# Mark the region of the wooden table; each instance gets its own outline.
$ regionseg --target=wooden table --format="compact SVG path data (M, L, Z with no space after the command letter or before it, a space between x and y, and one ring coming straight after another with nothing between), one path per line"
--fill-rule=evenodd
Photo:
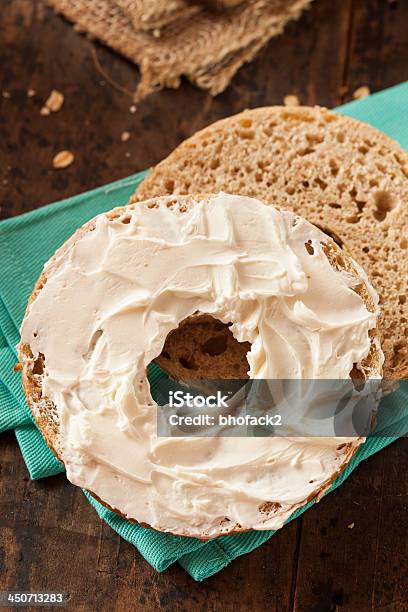
M350 99L354 90L364 84L376 91L408 79L408 2L379 0L317 0L298 22L290 24L284 36L271 41L252 64L244 66L225 93L214 99L186 83L178 90L156 93L131 112L132 96L138 77L137 70L115 54L77 34L69 25L38 0L3 0L1 7L0 128L0 218L4 218L120 178L158 162L188 135L217 119L249 107L280 103L286 94L295 93L302 103L334 106ZM159 576L132 547L101 522L79 489L68 484L62 475L38 483L30 481L12 433L0 437L0 589L59 590L69 592L72 610L188 610L353 611L380 610L384 612L408 611L408 484L407 480L408 444L402 439L361 465L343 486L252 553L236 560L226 570L202 583L196 583L177 565ZM63 110L44 118L39 110L53 88L65 95ZM72 167L57 171L52 168L52 156L61 149L70 149L76 157ZM121 133L128 131L131 139L122 143Z

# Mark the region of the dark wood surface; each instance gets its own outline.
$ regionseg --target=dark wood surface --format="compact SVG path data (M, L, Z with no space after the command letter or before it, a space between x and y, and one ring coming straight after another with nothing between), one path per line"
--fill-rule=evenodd
M184 82L180 90L159 92L138 105L136 113L129 111L138 77L137 69L108 50L78 35L69 25L38 0L2 0L0 7L0 218L5 218L136 172L159 161L183 139L206 124L247 107L280 103L286 94L295 93L303 103L333 106L350 99L353 91L363 84L376 91L408 79L408 2L379 0L317 0L298 22L289 25L285 35L270 42L253 63L241 69L226 92L214 99ZM12 433L0 436L0 589L62 590L70 593L70 610L183 610L357 611L408 611L408 523L407 440L400 440L360 466L343 486L273 537L266 545L232 563L226 570L202 583L196 583L177 565L159 576L134 549L101 522L81 492L60 476L40 482L30 482ZM61 111L45 118L39 114L41 106L53 88L62 91L66 99ZM70 149L76 157L72 167L57 171L52 168L52 156L61 149ZM121 142L122 131L130 131L130 141ZM36 90L33 97L26 96L29 89Z

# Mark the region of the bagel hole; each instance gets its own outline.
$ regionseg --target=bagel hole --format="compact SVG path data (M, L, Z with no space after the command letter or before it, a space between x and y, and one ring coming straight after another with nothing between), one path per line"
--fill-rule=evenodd
M234 337L230 329L231 323L224 323L210 315L204 314L195 314L180 322L179 326L167 335L161 354L153 361L163 370L172 377L176 379L210 379L214 380L241 379L248 379L249 366L247 357L252 345L248 342L238 342Z

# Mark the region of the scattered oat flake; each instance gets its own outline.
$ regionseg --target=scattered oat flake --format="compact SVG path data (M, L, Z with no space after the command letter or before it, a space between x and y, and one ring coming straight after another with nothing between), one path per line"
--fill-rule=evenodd
M64 96L60 91L53 89L45 103L45 107L46 107L52 112L57 112L61 109L64 102Z
M130 132L128 131L123 131L121 135L121 141L123 142L127 142L130 138Z
M370 89L366 86L361 86L354 91L353 95L353 99L362 99L368 97L370 94Z
M74 156L72 152L67 150L63 150L56 154L53 159L53 167L57 169L61 169L65 168L69 166L73 163L74 159Z
M30 89L27 90L27 97L29 97L30 98L35 96L36 94L36 90L30 88Z
M40 114L43 116L47 116L50 115L51 111L50 110L47 106L43 106L40 110Z
M287 95L285 96L283 101L285 106L299 106L300 103L298 97L295 95L294 95L290 94L292 95Z
M129 109L130 113L134 114L136 112L137 108L135 105L131 105Z
M347 526L348 529L353 529L355 525L355 523L353 522L348 525Z

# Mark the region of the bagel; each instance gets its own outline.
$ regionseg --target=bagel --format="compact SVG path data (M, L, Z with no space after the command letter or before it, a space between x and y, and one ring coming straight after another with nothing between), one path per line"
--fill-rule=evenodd
M254 199L220 193L213 196L176 196L155 198L100 214L77 231L46 264L30 298L21 329L19 349L23 387L35 419L49 446L65 465L68 479L122 516L158 530L205 539L242 530L279 528L293 511L324 492L350 460L364 439L354 438L157 438L156 405L152 398L146 372L149 363L160 354L168 334L191 315L205 315L229 324L237 342L249 342L248 369L250 378L348 378L353 370L365 379L381 376L383 358L377 335L377 297L361 268L320 230L291 212L278 210Z
M187 194L199 191L237 193L261 199L283 209L292 210L326 232L363 267L380 296L381 316L379 324L382 347L385 355L384 378L401 379L408 376L408 220L408 155L398 144L377 130L361 122L318 107L264 107L245 111L212 124L182 143L164 160L156 166L140 185L132 202L163 194ZM210 324L206 330L204 322L195 333L191 322L168 340L171 346L164 348L171 359L161 359L161 365L172 375L184 378L191 376L188 370L180 367L179 358L185 359L185 333L200 359L202 346L216 336L220 344L230 342L227 329L215 331ZM231 370L232 360L225 355L223 367ZM210 358L201 357L203 370ZM213 356L221 363L222 356ZM240 370L244 358L240 355Z

